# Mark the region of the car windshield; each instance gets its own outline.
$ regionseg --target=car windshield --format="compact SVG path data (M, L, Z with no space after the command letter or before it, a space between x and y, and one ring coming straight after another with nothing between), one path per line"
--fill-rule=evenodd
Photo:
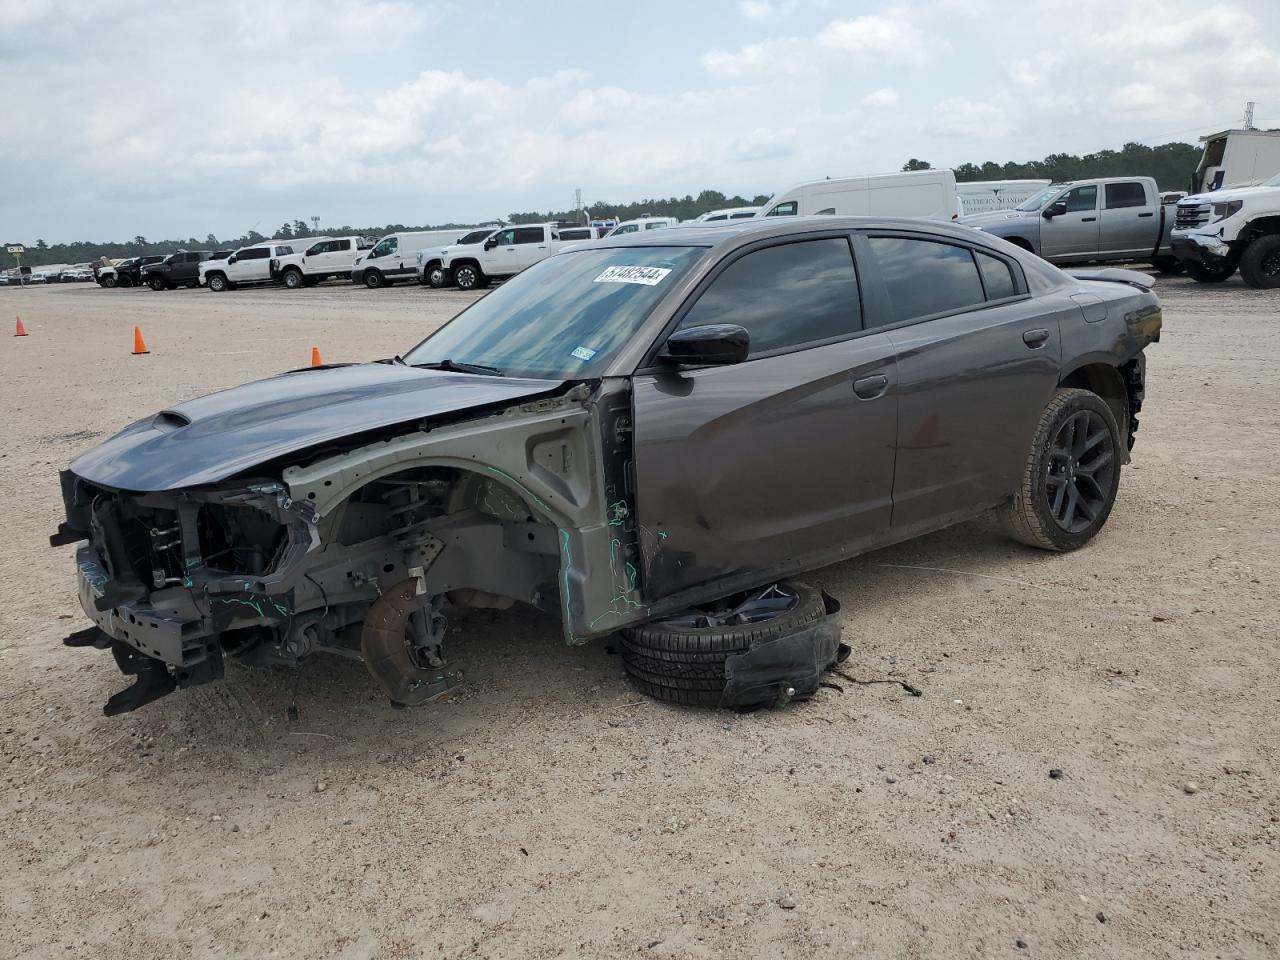
M1272 187L1280 187L1280 174L1279 174L1264 182L1263 186Z
M507 376L570 380L597 375L630 339L656 303L706 252L700 247L665 246L582 250L550 258L520 273L461 313L404 357L409 365L443 363L492 368Z
M1063 188L1059 185L1054 185L1040 190L1034 194L1021 204L1015 208L1019 211L1035 211L1040 209L1051 199L1059 194Z

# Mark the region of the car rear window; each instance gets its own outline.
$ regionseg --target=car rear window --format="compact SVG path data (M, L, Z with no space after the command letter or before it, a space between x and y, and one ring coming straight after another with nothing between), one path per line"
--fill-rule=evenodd
M963 309L986 302L983 287L971 250L965 247L930 240L896 237L869 237L868 241L875 256L893 307L890 317L868 317L868 325L900 322Z
M1012 267L1006 262L994 256L980 252L975 252L988 300L997 300L1015 296L1019 291Z

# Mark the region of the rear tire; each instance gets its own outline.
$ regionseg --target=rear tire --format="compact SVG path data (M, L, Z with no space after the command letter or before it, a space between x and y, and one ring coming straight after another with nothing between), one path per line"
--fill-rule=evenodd
M827 612L820 590L801 583L791 582L775 586L795 596L789 608L764 619L737 624L696 625L696 619L686 615L621 631L624 666L632 682L640 692L662 701L693 706L719 706L726 685L725 662L731 656L747 652L754 645L787 636L818 622ZM762 590L753 590L746 595L762 594Z
M365 285L368 289L378 289L386 285L384 277L379 270L366 270L364 274L363 281Z
M118 283L117 277L112 276L101 279L101 286L109 289L117 287Z
M219 274L215 274L208 277L206 283L209 290L214 293L220 293L229 289L229 283L223 275Z
M161 276L153 276L148 282L148 284L153 291L159 292L165 289L167 285Z
M426 285L434 289L440 289L449 286L452 281L449 271L440 266L436 266L427 270L425 276Z
M1100 531L1109 516L1118 492L1123 444L1111 408L1099 396L1085 389L1058 389L1040 414L1020 483L1013 499L999 510L1010 536L1022 543L1045 550L1068 551L1082 547Z
M1229 279L1235 272L1236 266L1209 266L1193 261L1186 261L1186 273L1194 280L1201 283L1218 283Z
M1240 275L1246 284L1256 289L1273 289L1280 288L1280 234L1270 234L1255 238L1245 250L1239 264Z
M483 273L478 266L469 263L465 263L454 268L452 272L454 285L460 290L469 291L482 287L486 281Z
M301 288L304 284L304 278L300 271L295 269L287 269L284 273L282 278L284 286L292 291Z

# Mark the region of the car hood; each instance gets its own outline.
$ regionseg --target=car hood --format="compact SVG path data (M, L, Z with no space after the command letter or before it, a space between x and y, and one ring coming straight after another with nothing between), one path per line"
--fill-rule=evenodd
M1237 199L1243 199L1257 195L1267 195L1280 196L1280 188L1261 186L1229 188L1186 197L1179 201L1179 204L1194 204L1217 203L1225 202Z
M336 367L307 368L197 398L136 422L71 462L72 473L101 486L141 492L161 491L215 483L277 458L366 431L536 397L562 386L562 381L512 379L420 369L387 363L369 363Z
M958 218L957 223L968 226L981 227L995 223L1038 217L1039 211L1000 210L983 213L969 215Z

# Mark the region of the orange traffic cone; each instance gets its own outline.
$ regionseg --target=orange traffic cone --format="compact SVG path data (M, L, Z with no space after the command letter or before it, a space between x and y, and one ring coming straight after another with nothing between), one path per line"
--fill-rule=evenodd
M16 327L14 337L23 337L28 336L26 329L19 315L16 319Z
M133 355L150 354L140 330L140 327L135 325L134 332L134 340Z
M311 350L311 357L310 364L312 367L324 365L318 346L313 346Z

